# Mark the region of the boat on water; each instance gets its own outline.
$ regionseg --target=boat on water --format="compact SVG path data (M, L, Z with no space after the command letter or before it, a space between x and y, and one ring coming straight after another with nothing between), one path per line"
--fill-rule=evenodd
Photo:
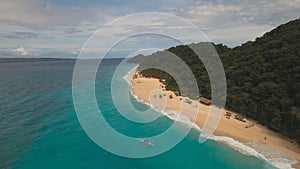
M152 140L148 138L140 138L139 141L145 145L149 146L153 146L154 144L153 145L153 140Z

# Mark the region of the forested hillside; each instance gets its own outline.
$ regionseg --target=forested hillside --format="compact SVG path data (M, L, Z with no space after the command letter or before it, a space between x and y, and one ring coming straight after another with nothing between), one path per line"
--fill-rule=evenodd
M300 142L300 40L300 20L298 19L284 24L269 32L252 42L250 41L240 46L233 48L229 48L221 44L217 45L213 44L220 57L223 64L227 81L227 89L226 108L239 113L256 120L273 130L281 133ZM168 48L167 51L174 53L184 61L191 69L197 81L200 95L207 98L211 97L210 88L210 82L205 67L196 54L186 45ZM157 69L148 69L141 72L144 76L148 77L165 78L167 90L179 90L176 82L170 75ZM163 56L163 51L147 56L139 56L128 61L130 62L139 63L141 70L144 65L149 65L150 59L159 54ZM168 64L171 60L163 59L159 59L160 64ZM187 93L184 94L193 97L191 93ZM202 43L196 44L201 45Z

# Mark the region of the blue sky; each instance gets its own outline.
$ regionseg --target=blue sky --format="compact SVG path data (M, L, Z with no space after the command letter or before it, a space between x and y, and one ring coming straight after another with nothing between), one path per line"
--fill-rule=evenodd
M215 0L211 1L205 0L134 0L130 1L104 0L100 1L96 0L85 1L81 0L11 0L11 1L0 1L0 20L1 24L0 29L0 57L76 57L78 53L88 39L97 29L105 27L105 36L97 39L101 42L93 47L102 50L94 50L94 54L102 54L106 52L109 47L110 42L126 35L130 35L137 31L144 29L148 31L155 26L155 31L176 35L178 31L188 38L188 42L198 42L203 40L197 36L191 36L190 29L180 25L178 21L158 16L150 21L145 18L133 17L121 24L117 24L113 26L107 26L106 24L123 16L136 13L149 12L160 12L174 15L184 19L198 27L210 40L216 43L222 43L231 47L237 46L249 40L253 40L259 36L281 24L300 17L300 0ZM110 51L110 57L127 57L121 55L127 55L138 50L149 48L161 49L178 44L176 42L163 37L151 36L140 36L139 38L135 37L130 38Z

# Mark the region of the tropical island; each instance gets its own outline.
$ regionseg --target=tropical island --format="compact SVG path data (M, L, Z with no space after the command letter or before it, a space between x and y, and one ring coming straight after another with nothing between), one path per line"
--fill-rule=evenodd
M297 160L299 162L293 166L298 168L300 159L300 150L299 146L300 140L300 63L300 18L282 25L258 38L254 41L250 41L234 48L230 48L224 45L211 43L215 48L219 55L224 67L227 83L227 91L226 106L224 110L222 119L217 129L214 134L220 136L226 136L231 137L245 144L249 144L254 143L277 150ZM217 105L210 105L211 93L211 88L208 74L202 62L188 45L179 45L181 46L172 47L163 51L159 51L148 56L139 55L129 60L130 63L139 63L137 69L131 72L131 76L132 92L139 98L149 103L150 94L154 89L161 90L162 94L167 100L166 108L179 111L182 102L192 105L200 102L199 111L195 122L199 127L203 126L204 121L211 106L219 106ZM175 81L173 77L167 73L158 69L144 69L154 64L167 65L173 63L169 60L163 59L165 51L175 54L188 65L196 79L200 95L193 93L188 90L180 91L178 83L183 83L185 82ZM193 45L204 45L208 43L201 42ZM186 116L190 117L193 115L185 114ZM179 76L185 76L185 74L179 74Z

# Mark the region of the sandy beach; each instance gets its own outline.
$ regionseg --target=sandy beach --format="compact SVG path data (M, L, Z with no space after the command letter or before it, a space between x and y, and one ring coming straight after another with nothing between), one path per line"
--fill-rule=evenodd
M217 129L212 133L216 136L226 136L234 139L255 149L259 153L261 154L274 164L278 158L284 158L290 160L289 162L293 161L293 168L300 168L300 148L298 144L291 140L279 134L274 132L259 124L254 121L249 119L245 122L238 120L234 118L236 113L224 109L222 117ZM165 109L169 109L174 110L180 112L181 107L182 105L189 106L193 108L197 107L198 109L197 114L192 114L187 111L181 111L183 114L191 119L194 119L195 122L201 129L205 121L209 111L212 105L206 105L202 104L195 100L191 100L187 98L183 98L180 96L176 96L173 92L165 90L162 83L160 83L158 79L138 77L133 79L131 75L135 74L136 70L133 70L128 76L131 86L132 93L142 100L146 102L151 104L155 104L155 98L164 97L165 105ZM229 112L232 116L225 116ZM185 102L189 100L188 104ZM199 107L196 106L199 104Z

